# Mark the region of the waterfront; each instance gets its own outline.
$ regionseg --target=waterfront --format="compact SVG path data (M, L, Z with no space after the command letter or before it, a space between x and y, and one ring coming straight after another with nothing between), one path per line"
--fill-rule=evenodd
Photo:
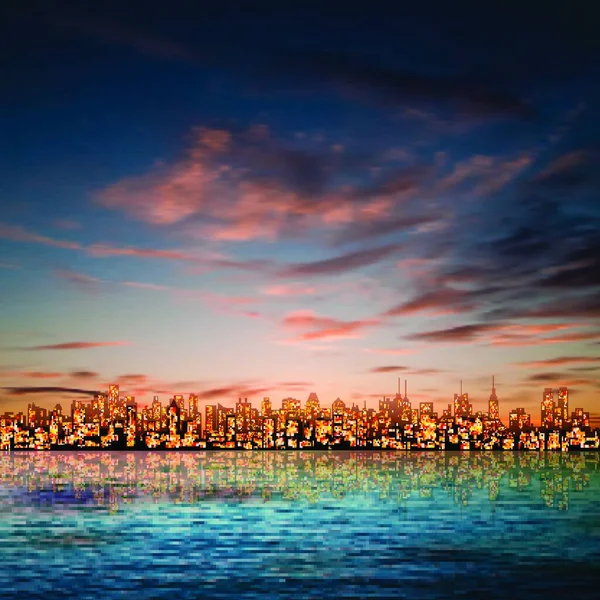
M447 598L451 597L510 598L593 597L600 580L596 567L600 554L600 456L596 453L490 453L314 452L273 453L199 452L8 453L0 455L0 559L5 567L0 574L1 597L122 598L252 598L258 596L316 598Z

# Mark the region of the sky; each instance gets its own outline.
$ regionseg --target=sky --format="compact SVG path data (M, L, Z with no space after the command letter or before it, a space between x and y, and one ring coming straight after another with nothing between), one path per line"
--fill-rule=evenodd
M306 399L313 390L325 406L337 398L371 408L406 382L412 402L433 401L440 413L463 385L476 410L486 410L494 374L502 419L515 407L525 407L538 423L543 388L569 386L571 407L582 406L600 423L600 184L599 153L600 45L590 3L545 2L542 11L533 2L418 2L391 9L384 3L301 2L101 2L91 8L80 1L6 2L0 12L0 411L24 410L28 401L49 407L105 388L113 381L144 405L157 393L165 403L173 393L198 393L204 403L231 405L246 396L258 407L263 396Z

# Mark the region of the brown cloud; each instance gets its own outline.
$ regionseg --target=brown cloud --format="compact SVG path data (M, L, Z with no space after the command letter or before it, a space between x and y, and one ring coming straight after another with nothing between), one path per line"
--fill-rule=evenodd
M222 398L224 402L235 401L240 397L245 398L263 394L272 391L273 387L249 387L243 384L236 385L205 389L197 394L200 400L212 400Z
M341 233L337 235L335 240L337 244L344 244L361 242L395 234L403 233L428 227L440 222L440 216L422 215L405 216L405 215L393 217L383 214L383 218L369 220L363 219L355 221Z
M573 182L573 175L578 174L577 169L586 163L589 157L587 152L583 150L573 150L551 161L546 168L539 172L532 180L533 185L554 187L558 184L563 185L566 181Z
M42 345L22 348L25 350L37 351L50 350L68 350L87 349L100 347L123 346L130 345L130 342L124 341L107 341L105 342L71 342L49 345Z
M372 373L389 373L399 371L406 371L409 367L393 365L388 366L383 366L371 368L369 372Z
M283 382L278 382L276 385L279 387L293 387L302 388L313 387L313 382L303 381L285 381Z
M408 339L422 341L460 343L478 341L495 346L517 347L556 344L595 339L600 335L598 332L584 332L558 333L566 330L579 328L583 326L577 323L545 324L476 323L414 334ZM547 336L559 333L559 335Z
M590 379L573 379L571 375L560 372L543 372L530 375L527 379L528 382L541 383L545 382L552 383L557 383L563 386L571 387L580 385L585 386L595 383L595 381Z
M496 325L484 324L468 324L449 328L417 333L409 336L409 339L420 341L443 342L470 342L479 338L483 334L495 329Z
M565 334L554 337L528 337L520 335L499 335L493 338L490 343L493 345L515 347L560 344L599 339L600 332L578 332Z
M600 358L596 357L576 356L563 356L550 359L535 361L530 361L518 363L513 363L513 365L525 368L542 368L550 366L556 366L584 364L597 363L600 367Z
M392 255L403 247L399 244L391 244L380 247L355 251L336 256L331 258L312 262L300 263L286 267L279 272L279 276L287 278L306 276L327 276L339 274L354 270L374 264Z
M123 375L120 375L116 380L119 385L128 386L139 386L145 384L149 380L148 376L143 374L127 374Z
M63 393L92 396L101 392L94 390L89 390L77 388L57 387L43 387L26 386L22 387L9 387L1 388L10 395L16 395L47 394L58 394Z
M99 377L99 374L96 372L85 370L81 370L77 371L72 371L70 375L75 378L82 379L91 379Z
M54 271L54 275L86 291L92 291L98 288L98 287L102 280L70 269L59 269Z
M404 316L425 311L440 315L455 314L472 311L474 309L473 298L473 294L465 291L448 288L442 288L432 291L426 292L408 301L402 303L388 310L383 315L387 317Z

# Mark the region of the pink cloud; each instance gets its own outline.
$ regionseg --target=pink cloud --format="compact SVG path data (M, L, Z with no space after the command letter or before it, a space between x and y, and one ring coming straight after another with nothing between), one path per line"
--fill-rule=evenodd
M155 258L191 262L205 262L204 258L181 251L177 250L143 249L132 247L116 247L106 244L96 244L87 247L86 252L93 256L99 257L122 256L132 256L146 258Z
M432 292L427 292L395 306L387 310L383 315L387 317L405 316L426 311L436 315L441 315L458 314L472 311L474 307L471 294L465 291L449 288L441 288Z
M319 316L311 311L297 311L287 315L283 320L283 326L302 331L298 335L296 339L303 341L346 339L354 339L363 337L363 330L377 325L381 322L376 319L371 319L347 321L340 320L333 318Z
M0 377L13 378L18 378L20 377L36 379L48 379L59 378L65 376L65 374L61 372L50 372L28 371L0 371Z
M379 348L365 348L364 351L368 353L386 355L405 355L414 354L417 350L406 348L399 349Z
M534 157L533 155L524 154L510 159L500 159L496 157L481 155L476 155L456 164L452 172L437 182L435 188L436 193L443 194L455 189L462 184L469 183L469 194L478 196L485 195L498 191L513 180L526 168L532 164Z
M525 368L544 368L550 366L579 365L597 364L600 368L600 357L572 356L562 356L549 359L534 361L530 361L518 363L513 363L514 366Z
M79 243L56 239L34 233L20 226L5 224L0 223L0 238L7 239L12 241L41 244L64 249L79 250L82 248Z
M290 284L281 284L271 285L263 289L262 293L266 295L282 297L293 296L313 295L317 293L317 289L313 286L300 283L292 283Z

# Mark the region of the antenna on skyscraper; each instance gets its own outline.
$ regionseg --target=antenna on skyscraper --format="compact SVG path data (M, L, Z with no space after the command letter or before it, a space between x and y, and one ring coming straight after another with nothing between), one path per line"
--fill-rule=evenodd
M460 380L460 394L462 397L462 380Z
M495 377L493 374L492 387L492 391L495 391Z
M405 380L405 398L407 398L407 380Z
M398 381L398 393L400 396L401 392L401 379L399 376Z

